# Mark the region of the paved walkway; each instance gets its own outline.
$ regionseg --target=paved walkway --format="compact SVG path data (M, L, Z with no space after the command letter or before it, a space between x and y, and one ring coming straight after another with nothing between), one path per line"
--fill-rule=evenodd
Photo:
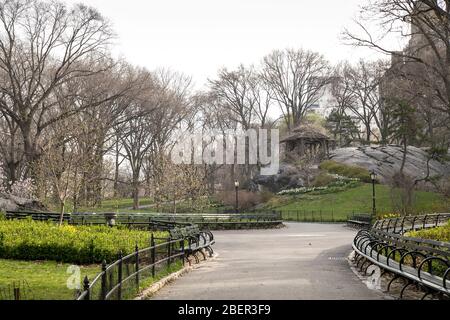
M362 299L366 300L383 299L383 295L379 292L369 290L350 269L346 259L351 250L351 244L356 232L341 225L309 224L287 224L287 228L267 231L233 231L215 232L217 243L214 248L220 254L217 259L209 262L160 291L154 298L162 300L206 300L210 299L225 300L321 300Z

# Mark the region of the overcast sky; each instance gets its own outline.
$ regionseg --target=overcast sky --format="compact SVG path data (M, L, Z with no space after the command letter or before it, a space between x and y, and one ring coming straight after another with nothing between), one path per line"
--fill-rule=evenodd
M160 67L168 67L192 75L197 87L201 87L207 79L213 77L221 67L233 68L242 63L246 64L257 63L273 49L294 48L304 48L322 52L332 63L347 59L353 61L363 56L373 60L375 53L355 49L341 43L340 34L345 26L350 25L358 13L358 7L363 0L181 0L77 0L97 9L112 22L118 37L115 53L124 56L129 62L146 67L151 70ZM74 1L66 0L69 4Z

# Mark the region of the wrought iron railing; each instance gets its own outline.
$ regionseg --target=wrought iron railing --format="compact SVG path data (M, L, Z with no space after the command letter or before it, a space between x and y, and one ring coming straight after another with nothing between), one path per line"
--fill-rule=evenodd
M447 223L450 219L450 214L434 214L429 215L382 220L375 223L372 230L363 230L358 233L353 242L353 247L356 253L355 262L358 268L366 273L371 265L375 265L388 272L392 272L394 276L388 285L388 292L393 282L400 278L406 279L406 283L401 290L400 297L402 298L407 288L414 284L418 284L427 289L423 299L434 293L450 296L450 243L408 237L404 234L410 231L437 227Z
M410 231L415 230L431 228L437 227L447 223L450 219L450 213L442 213L440 214L434 214L415 216L409 216L387 219L377 221L373 226L373 230L374 229L382 230L390 233L399 234L403 234Z
M103 225L110 222L113 218L114 223L131 227L149 228L160 227L166 222L191 225L194 224L206 229L237 228L248 226L257 227L267 227L265 228L275 227L282 224L282 218L280 214L275 212L259 212L257 213L230 214L228 213L208 214L192 213L194 214L146 213L79 213L65 214L64 219L67 223L75 225ZM59 217L57 213L32 212L7 212L7 219L24 219L29 218L40 221L59 221Z
M193 227L185 232L176 233L185 235L177 239L170 238L166 239L160 239L151 237L151 244L150 248L140 249L136 247L135 252L126 256L119 255L118 260L109 265L103 262L101 271L91 282L86 276L83 285L83 290L79 295L77 300L119 300L131 298L137 295L143 285L149 280L154 281L157 277L173 271L172 268L178 264L184 266L186 260L189 255L194 255L197 261L199 260L195 255L199 251L206 258L201 249L206 249L212 255L213 252L211 247L214 243L214 238L211 232L200 232L192 233Z

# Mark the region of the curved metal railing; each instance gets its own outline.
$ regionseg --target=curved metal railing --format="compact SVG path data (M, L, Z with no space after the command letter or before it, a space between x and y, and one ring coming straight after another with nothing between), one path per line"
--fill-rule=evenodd
M150 247L144 249L140 249L136 246L135 252L125 256L119 255L119 259L113 263L109 265L103 262L101 271L91 282L86 276L83 285L83 290L79 295L77 300L120 300L135 296L139 291L142 284L149 279L155 279L159 276L172 272L172 267L178 263L184 265L188 256L193 255L198 263L197 251L201 253L206 260L206 256L201 249L205 249L212 257L213 251L211 247L215 242L213 234L208 231L201 231L195 226L189 226L181 228L174 225L173 230L177 229L177 232L171 232L171 236L178 235L170 238L164 239L151 237Z
M410 216L395 218L380 220L375 222L372 229L384 230L384 231L396 234L403 234L410 231L430 228L434 228L446 224L450 219L450 213L443 213L439 214L433 214L417 216Z
M434 214L421 216L382 220L375 223L371 230L363 230L358 233L353 242L353 247L356 253L355 257L356 265L367 273L370 266L375 265L386 271L395 274L388 286L388 291L395 280L401 278L406 279L406 283L399 294L402 299L407 287L417 283L428 290L423 299L433 293L437 293L450 296L450 243L406 237L403 235L409 231L431 228L446 224L450 219L450 214Z
M160 225L160 221L181 224L195 224L202 228L215 229L243 228L247 227L254 228L272 228L277 227L283 223L282 214L275 212L256 212L239 214L233 213L194 213L190 214L186 213L175 214L165 213L79 213L65 214L63 220L69 224L78 225L104 225L114 217L114 222L121 225L132 227L149 228ZM18 212L8 211L6 217L9 219L24 219L29 218L40 221L50 221L59 222L60 216L58 213L37 212Z

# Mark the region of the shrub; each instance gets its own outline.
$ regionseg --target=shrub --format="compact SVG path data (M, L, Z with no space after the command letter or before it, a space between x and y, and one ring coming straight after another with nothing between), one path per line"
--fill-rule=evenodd
M245 210L250 209L262 203L263 203L262 197L261 193L252 192L241 190L239 192L239 210ZM217 194L218 199L226 206L234 209L236 201L236 196L235 192L229 192L222 192L219 194Z
M315 179L312 184L315 187L322 187L327 186L333 182L334 182L335 178L334 180L333 176L332 176L325 172L321 172Z
M84 264L101 263L104 259L109 263L116 260L119 250L125 255L132 253L135 249L136 243L141 248L149 247L149 232L139 231L122 228L110 228L106 226L73 226L67 225L61 226L48 222L38 222L27 220L15 221L0 221L0 258L32 261L43 260L50 260L67 263Z
M333 161L325 161L318 167L322 170L324 170L330 173L336 174L351 178L356 178L364 182L370 183L371 181L370 172L363 168L356 166L351 166L343 164Z
M407 236L415 238L420 238L438 241L445 242L450 242L450 221L448 224L442 227L425 230L422 230L408 233Z
M273 199L275 195L271 192L267 191L263 191L262 193L261 191L261 201L262 203L266 203Z
M382 214L378 214L378 215L377 219L380 220L394 219L402 217L400 216L402 215L395 213L386 213Z

